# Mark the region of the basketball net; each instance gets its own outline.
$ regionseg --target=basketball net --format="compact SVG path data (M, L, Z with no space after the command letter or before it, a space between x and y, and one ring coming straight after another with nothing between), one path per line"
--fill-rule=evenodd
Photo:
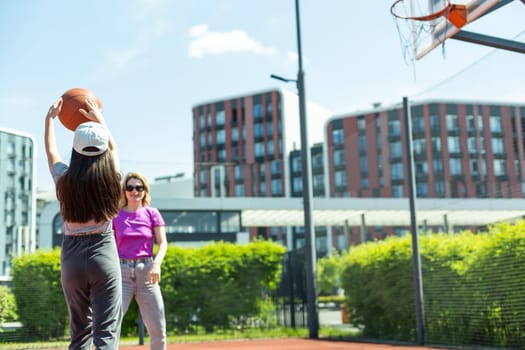
M435 38L434 34L438 25L444 26L445 30L455 27L460 28L466 24L467 20L467 10L465 5L453 4L448 0L396 0L391 6L390 11L394 18L398 32L403 55L406 63L414 63L415 60L421 58L417 55ZM442 42L444 55L444 40Z

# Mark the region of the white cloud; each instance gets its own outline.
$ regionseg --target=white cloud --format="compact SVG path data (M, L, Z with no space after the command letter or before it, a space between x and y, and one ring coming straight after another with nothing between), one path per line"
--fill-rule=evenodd
M200 58L206 55L213 54L220 54L232 52L239 52L252 53L260 55L274 55L279 52L274 48L266 47L255 39L250 37L247 33L241 30L233 30L229 32L209 32L207 25L199 25L190 28L189 33L191 40L189 46L189 56L193 58Z

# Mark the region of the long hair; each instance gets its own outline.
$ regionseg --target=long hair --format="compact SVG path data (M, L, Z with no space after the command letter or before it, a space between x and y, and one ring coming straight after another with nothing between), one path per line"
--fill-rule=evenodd
M125 188L129 180L133 178L141 181L144 187L144 195L142 201L142 206L146 206L150 204L151 196L150 198L149 184L145 176L137 172L130 172L126 174L122 183L122 189L121 206L124 207L128 204L127 198L125 194Z
M93 220L97 222L107 221L115 217L118 212L120 195L120 177L115 166L112 153L107 151L100 155L91 157L82 155L76 152L73 148L69 167L65 174L59 178L56 187L57 197L60 203L61 211L64 221L71 222L84 223Z

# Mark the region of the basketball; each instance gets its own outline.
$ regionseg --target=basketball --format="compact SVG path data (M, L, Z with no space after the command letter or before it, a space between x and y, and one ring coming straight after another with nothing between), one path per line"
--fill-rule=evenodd
M85 101L87 98L91 98L101 109L102 105L98 97L90 90L83 88L73 88L63 93L62 98L63 99L61 110L58 117L62 124L69 130L75 131L79 124L90 121L78 110L81 108L89 112L89 109Z

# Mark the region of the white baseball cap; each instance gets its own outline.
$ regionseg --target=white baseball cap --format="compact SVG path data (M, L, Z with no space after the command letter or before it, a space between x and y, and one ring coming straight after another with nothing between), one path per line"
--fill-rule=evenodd
M80 154L87 156L96 156L105 152L108 148L109 135L107 130L102 124L95 122L86 122L79 125L75 131L73 143L73 149Z

